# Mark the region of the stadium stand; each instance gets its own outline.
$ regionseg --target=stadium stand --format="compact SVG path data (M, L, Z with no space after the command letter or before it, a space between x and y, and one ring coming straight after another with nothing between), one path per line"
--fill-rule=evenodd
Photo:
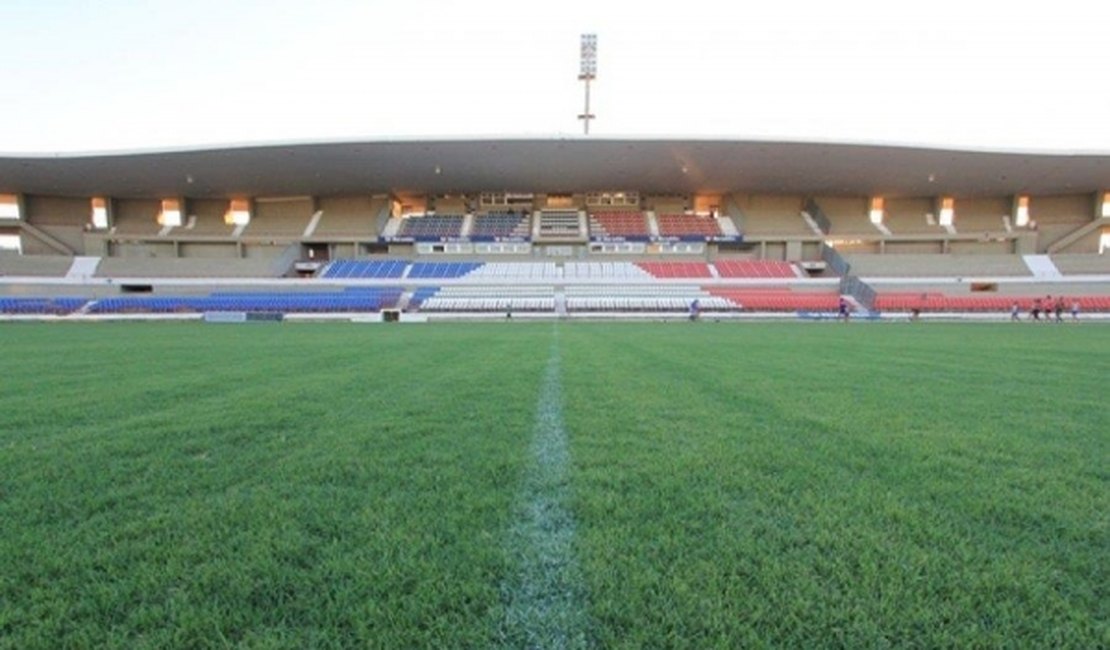
M657 279L685 278L706 278L713 277L708 265L704 263L688 262L640 262L636 265Z
M430 298L437 294L440 289L439 287L420 287L412 295L408 303L409 309L418 310L428 298Z
M321 156L319 171L301 155L279 156L265 148L234 152L258 164L226 168L227 152L159 153L156 160L183 180L200 173L197 184L168 185L151 174L149 154L122 154L109 165L63 157L28 161L0 156L6 187L0 202L0 295L12 298L88 295L111 306L114 299L228 299L209 293L218 289L274 302L282 293L335 292L345 286L397 288L397 308L441 314L511 310L558 315L587 309L678 312L698 298L710 312L720 299L728 312L833 310L838 290L867 308L876 300L900 310L918 299L929 309L1004 312L1014 298L1061 293L1095 301L1083 308L1094 311L1100 296L1110 295L1110 256L1100 254L1110 234L1103 159L1025 154L1015 169L1008 154L938 155L933 151L854 145L847 149L859 164L829 166L821 161L837 144L693 143L683 150L696 169L643 166L636 155L614 170L611 162L638 148L667 151L660 143L591 142L579 156L564 156L580 142L513 141L451 143L467 153L465 168L451 161L447 175L428 176L447 156L427 157L440 143L319 144L302 151ZM10 310L64 313L69 302L9 302ZM883 223L872 224L868 215L872 193L883 199ZM158 224L162 208L180 207L181 225ZM954 196L954 222L942 227L937 208ZM252 212L248 224L227 223L231 206ZM523 177L503 177L506 151L515 150L512 169ZM768 151L766 174L749 174L753 162ZM1012 223L1017 206L1028 207L1029 225ZM127 310L146 303L120 303ZM815 187L831 196L811 196ZM93 307L83 303L78 318Z
M658 312L687 313L696 299L702 312L729 311L735 308L728 300L696 286L599 286L581 285L566 287L566 308L568 312Z
M101 299L91 304L89 311L95 314L128 313L169 313L226 311L239 312L303 313L360 312L375 311L396 306L401 293L401 288L369 288L360 287L342 291L320 292L265 292L243 293L213 293L207 296L126 296Z
M839 292L810 292L794 291L788 288L725 288L708 288L712 295L727 300L736 308L741 308L747 311L774 312L837 312L840 296Z
M525 214L492 212L484 215L475 215L469 236L479 238L485 237L530 239L531 234L531 219Z
M493 287L448 287L440 289L431 294L422 294L420 310L427 312L553 312L555 308L554 288L550 286L542 287L522 287L509 285Z
M465 218L464 215L424 215L405 217L398 235L402 237L410 237L416 239L429 239L436 240L444 238L456 238L461 237Z
M482 267L484 263L480 262L416 262L411 267L407 275L408 279L455 279L463 277Z
M1014 303L1018 304L1020 311L1027 312L1033 307L1035 299L1045 299L1047 295L1064 296L1065 310L1070 309L1072 302L1078 302L1082 312L1097 312L1110 311L1110 295L1075 295L1058 291L1054 293L1047 293L1015 296L1009 295L951 295L932 291L918 292L881 292L876 296L874 308L880 311L909 312L916 310L923 312L988 312L1005 313L1009 311Z
M652 280L653 276L635 264L628 262L567 262L564 266L564 275L565 279L580 280Z
M614 211L612 212L598 212L589 214L589 221L590 237L595 239L616 238L650 238L651 232L648 226L646 215L640 211Z
M540 212L538 226L540 236L555 239L570 238L581 238L583 235L578 211L573 209L545 209Z
M65 315L75 312L88 302L87 298L73 297L0 297L0 313L12 315Z
M658 214L656 218L660 236L667 237L717 237L723 235L715 218L688 214Z
M377 260L373 261L361 260L335 260L327 265L320 273L321 277L329 279L378 279L401 278L409 264L408 260Z
M793 265L787 262L762 260L718 260L714 265L720 278L794 278L798 276Z
M558 267L555 263L523 262L489 262L470 273L467 277L471 279L490 279L500 281L513 281L522 282L535 280L548 281L562 277Z

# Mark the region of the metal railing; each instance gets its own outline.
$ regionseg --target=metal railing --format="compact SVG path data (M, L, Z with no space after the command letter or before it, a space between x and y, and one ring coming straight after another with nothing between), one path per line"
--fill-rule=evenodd
M873 311L877 293L875 289L859 278L851 275L847 275L841 278L840 285L840 293L843 295L850 295L862 306L868 310Z
M841 276L846 276L850 274L851 266L835 249L827 244L822 243L821 250L822 258L834 272Z
M804 209L817 224L821 231L826 234L830 233L831 227L831 223L826 214L814 198L810 197L805 204Z

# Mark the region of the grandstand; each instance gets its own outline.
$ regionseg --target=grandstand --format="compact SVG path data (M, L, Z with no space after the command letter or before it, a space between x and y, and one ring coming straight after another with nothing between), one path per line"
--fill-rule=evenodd
M411 216L405 219L399 233L399 237L417 240L428 240L437 241L447 238L456 238L461 237L465 216L461 215L421 215L419 216Z
M633 212L596 212L590 214L590 237L596 239L625 238L647 238L651 236L647 218L644 213L637 211Z
M1110 201L1105 156L952 152L877 146L670 140L509 140L497 141L280 145L114 155L37 158L0 158L0 304L3 315L80 318L111 314L182 314L224 310L325 314L395 310L435 317L502 313L562 316L683 313L697 300L703 312L721 315L800 314L834 311L841 297L871 313L997 313L1052 293L1079 302L1086 313L1110 310Z
M483 215L476 216L473 221L473 225L469 235L474 238L489 238L493 239L510 238L525 240L529 238L531 230L531 224L526 214L506 213L491 212Z
M706 237L713 238L722 236L723 234L715 218L703 216L686 214L662 214L657 216L657 221L660 235L666 237Z

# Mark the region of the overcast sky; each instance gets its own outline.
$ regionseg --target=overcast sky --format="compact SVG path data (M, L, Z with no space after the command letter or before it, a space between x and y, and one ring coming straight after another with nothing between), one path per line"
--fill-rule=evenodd
M285 0L0 0L0 21L5 33L0 69L0 152L88 151L291 140L500 135L578 136L582 88L577 79L579 34L598 34L599 69L593 95L596 135L691 135L708 137L905 143L973 148L1110 152L1110 4L1104 0L1023 2L871 0L674 2L373 0L296 2Z

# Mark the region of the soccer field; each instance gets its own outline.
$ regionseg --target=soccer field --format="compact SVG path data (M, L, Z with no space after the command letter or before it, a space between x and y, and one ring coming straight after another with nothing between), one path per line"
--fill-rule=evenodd
M1110 327L1087 324L700 324L511 323L401 325L10 324L0 327L4 348L0 415L0 648L331 647L1105 647L1110 644Z

